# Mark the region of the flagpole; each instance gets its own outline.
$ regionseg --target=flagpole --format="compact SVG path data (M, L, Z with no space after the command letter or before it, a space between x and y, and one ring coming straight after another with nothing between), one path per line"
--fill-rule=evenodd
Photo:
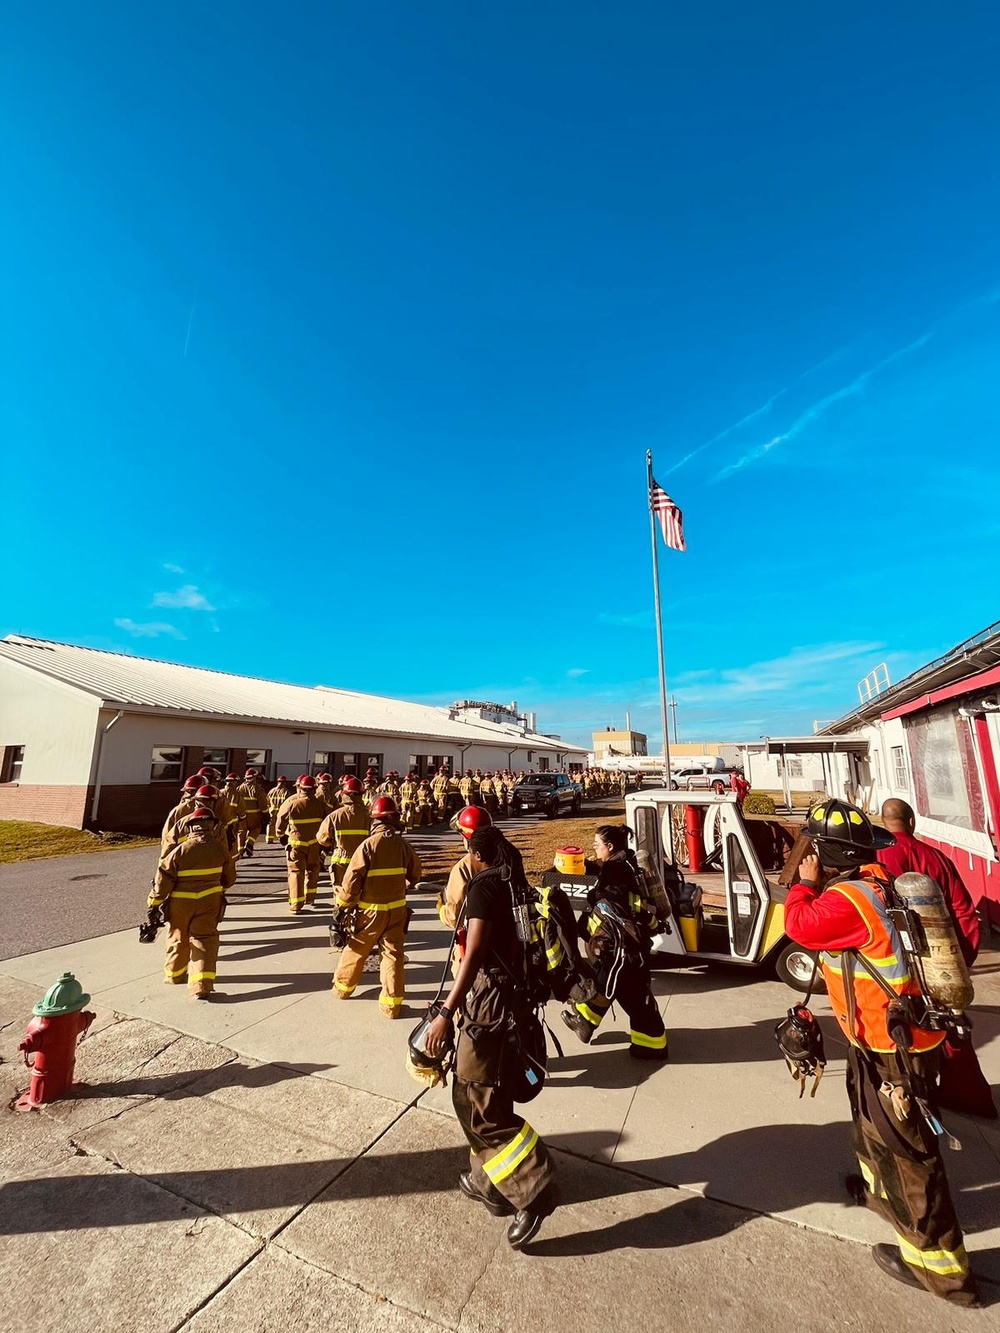
M651 450L647 450L646 458L647 466L647 501L650 517L654 595L659 674L660 697L663 746L664 786L669 787L670 783L667 687L665 671L664 652L656 530L656 520L652 504L653 479Z

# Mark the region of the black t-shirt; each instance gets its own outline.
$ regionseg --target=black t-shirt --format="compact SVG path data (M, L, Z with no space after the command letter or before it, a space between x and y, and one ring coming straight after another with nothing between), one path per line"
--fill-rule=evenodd
M518 944L514 922L510 880L502 878L500 869L492 867L475 876L467 888L466 909L468 920L481 919L492 924L490 949L508 965L514 960ZM496 961L488 958L486 962L487 967Z

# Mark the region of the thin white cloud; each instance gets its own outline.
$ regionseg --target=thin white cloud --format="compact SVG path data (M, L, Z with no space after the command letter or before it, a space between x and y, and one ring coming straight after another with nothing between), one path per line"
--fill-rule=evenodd
M184 574L185 570L181 567L172 563L163 563L162 568L166 571L178 575Z
M863 372L848 384L819 400L804 411L787 430L750 450L738 460L717 472L712 480L724 480L764 456L777 447L793 439L838 402L863 393L872 379L893 364L923 347L932 339L938 326L936 326L913 341L884 358L874 366Z
M830 354L797 376L787 385L776 392L763 404L717 434L702 445L690 452L662 475L668 476L709 448L770 412L776 402L802 381L837 362L849 352L854 344L850 344Z
M566 677L573 679L581 677L589 673L590 669L576 667L568 669L566 673Z
M189 584L183 586L174 592L159 592L154 595L151 605L155 607L159 607L210 612L216 609L199 591L195 585Z
M165 622L154 622L138 623L129 618L118 618L114 620L115 626L123 630L132 636L138 638L153 638L163 636L168 636L178 640L183 640L186 636L173 625Z

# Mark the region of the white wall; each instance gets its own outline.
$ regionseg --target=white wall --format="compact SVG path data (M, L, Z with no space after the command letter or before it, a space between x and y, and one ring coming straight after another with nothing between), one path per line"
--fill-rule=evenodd
M98 714L98 700L41 674L0 658L0 746L25 746L24 762L19 781L20 785L63 786L85 786L90 782Z
M383 771L393 768L405 773L411 754L452 754L455 768L492 769L508 767L509 746L471 745L463 755L461 746L454 741L336 734L313 729L294 736L291 728L126 714L105 737L101 772L102 784L144 784L149 781L151 752L157 746L272 750L272 763L291 777L308 770L315 752L359 753L362 770L368 754L383 754ZM539 756L547 753L551 768L564 766L565 752L544 751L535 750L530 740L512 754L511 768L539 767ZM529 765L527 756L529 746L534 757Z

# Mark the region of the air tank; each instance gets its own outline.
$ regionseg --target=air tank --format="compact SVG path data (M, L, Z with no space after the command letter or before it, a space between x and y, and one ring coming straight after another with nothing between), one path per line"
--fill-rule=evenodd
M927 999L943 1008L961 1012L972 1003L974 990L941 889L931 877L917 872L905 872L894 879L894 887L901 900L920 920L926 940L926 952L919 954L919 963L927 993Z

